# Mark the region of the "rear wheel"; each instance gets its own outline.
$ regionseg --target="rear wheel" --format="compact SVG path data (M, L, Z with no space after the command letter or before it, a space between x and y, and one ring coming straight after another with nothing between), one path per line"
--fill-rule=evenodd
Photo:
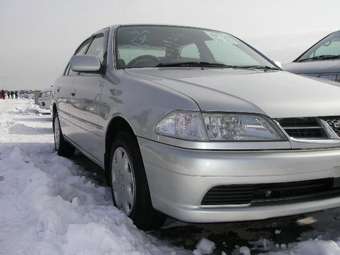
M53 125L54 137L54 141L55 149L58 155L61 156L68 157L72 156L75 150L74 146L72 145L64 139L64 137L61 128L58 115L56 113L53 118Z
M121 132L115 138L111 149L110 158L110 165L109 174L112 191L113 202L117 208L121 210L134 221L135 225L140 228L146 230L158 228L164 223L165 216L159 212L155 211L152 205L147 180L143 163L136 139L133 135L126 132Z

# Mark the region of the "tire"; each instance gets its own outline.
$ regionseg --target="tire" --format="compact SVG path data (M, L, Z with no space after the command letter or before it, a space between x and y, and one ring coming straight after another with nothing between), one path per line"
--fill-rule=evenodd
M166 218L163 214L157 211L153 208L146 176L144 166L138 144L134 135L126 132L119 132L115 138L112 145L110 155L110 161L108 175L111 186L112 196L114 204L117 208L123 211L127 216L131 218L137 227L144 230L156 229L162 226ZM121 161L126 162L123 155L124 153L129 163L118 163ZM133 196L131 200L129 194ZM124 191L126 196L123 195Z
M53 117L53 124L54 140L55 150L59 156L68 157L72 156L73 155L75 150L74 146L65 140L62 132L59 120L58 114L56 112Z

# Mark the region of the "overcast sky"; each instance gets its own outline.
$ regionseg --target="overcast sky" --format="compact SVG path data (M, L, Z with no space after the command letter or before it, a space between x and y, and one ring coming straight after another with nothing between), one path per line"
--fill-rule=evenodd
M79 0L0 0L0 88L14 89L27 88L36 88L41 89L48 88L62 72L68 60L79 43L89 35L99 29L112 24L137 23L155 23L189 25L218 29L229 32L245 40L273 59L285 63L295 58L305 49L328 33L340 29L340 0L334 0L233 0L137 0L99 0L95 1Z

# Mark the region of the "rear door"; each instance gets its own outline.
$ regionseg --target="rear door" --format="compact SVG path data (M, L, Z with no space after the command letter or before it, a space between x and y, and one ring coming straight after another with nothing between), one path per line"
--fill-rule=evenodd
M74 90L72 91L73 113L77 131L73 139L73 140L86 154L99 163L102 163L103 155L103 151L100 145L102 144L103 136L103 126L99 125L101 124L98 106L101 95L103 84L105 82L103 73L106 65L106 58L105 60L107 41L107 33L100 33L93 36L90 44L85 54L98 57L102 64L102 68L101 72L95 73L80 73L72 79L72 87Z

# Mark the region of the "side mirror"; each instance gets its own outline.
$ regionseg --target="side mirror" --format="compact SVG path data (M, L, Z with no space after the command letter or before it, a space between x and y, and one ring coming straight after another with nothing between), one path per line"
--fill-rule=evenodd
M282 63L278 61L274 61L275 64L282 69L283 67Z
M97 57L93 56L80 55L78 56L73 56L70 61L70 67L72 71L77 72L97 72L100 70L101 66L100 60Z

